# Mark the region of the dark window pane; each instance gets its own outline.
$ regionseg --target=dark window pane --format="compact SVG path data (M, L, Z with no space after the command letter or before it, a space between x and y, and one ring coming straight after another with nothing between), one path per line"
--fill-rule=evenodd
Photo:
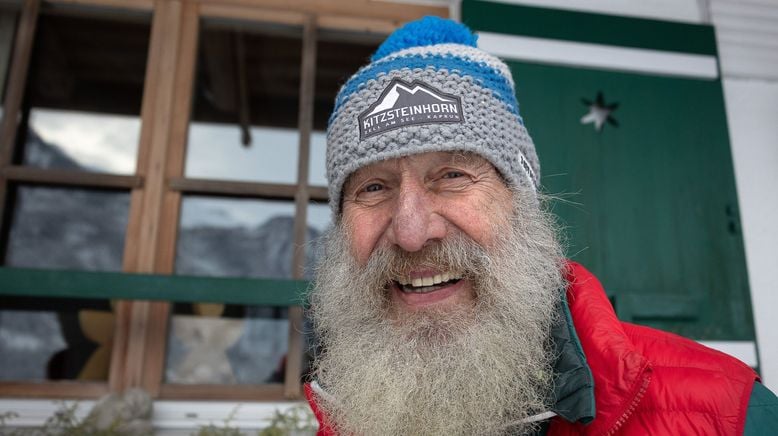
M125 192L22 186L14 190L13 213L5 258L6 266L19 267L114 271L120 270L129 206L129 194ZM0 355L4 356L4 364L0 366L0 380L35 380L56 379L107 380L114 329L114 317L109 301L61 300L46 298L26 298L8 297L0 306Z
M287 351L288 327L287 308L210 304L176 304L171 319L165 377L167 383L258 384L283 381L283 362ZM225 199L202 197L185 197L183 201L176 260L176 274L216 276L290 278L293 249L294 202ZM309 226L308 238L313 241L320 232Z
M371 35L347 32L320 31L317 40L317 59L314 104L314 132L312 132L309 168L309 185L326 186L325 165L326 141L325 130L334 105L336 94L348 78L369 61L369 58L377 48L383 38Z
M5 260L7 266L21 267L69 269L105 271L121 271L124 241L128 218L129 202L129 192L123 192L77 189L22 186L16 189L16 199L13 205L13 214Z
M224 179L291 184L296 183L299 135L297 129L302 41L300 28L271 25L245 25L238 23L204 20L200 36L192 121L190 125L185 173L186 177Z
M24 164L39 167L126 174L135 172L140 126L140 113L150 32L150 16L133 13L110 15L104 12L99 15L82 16L42 14L39 19L18 140L22 147L17 160Z
M0 380L34 381L49 380L80 380L107 381L115 323L108 300L88 300L25 298L4 297L0 317L0 353L3 357L3 363L0 367Z
M337 93L348 78L352 75L361 67L369 62L369 58L375 51L385 36L339 31L322 31L318 33L317 44L317 51L314 118L314 130L326 131L328 119L331 115Z
M228 199L188 196L183 198L176 258L176 273L190 275L291 278L291 267L293 244L294 203L290 201L270 201L239 199Z

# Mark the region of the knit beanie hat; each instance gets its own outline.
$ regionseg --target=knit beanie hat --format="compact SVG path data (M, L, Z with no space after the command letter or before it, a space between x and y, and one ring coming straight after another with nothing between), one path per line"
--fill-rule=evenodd
M509 186L527 186L536 191L539 183L539 165L534 145L520 117L511 72L501 60L477 48L475 35L465 26L453 21L429 16L407 24L390 35L371 58L371 62L356 72L340 89L328 124L326 164L331 208L336 215L340 212L341 192L347 177L361 167L383 160L427 152L444 151L473 152L487 159L501 174Z

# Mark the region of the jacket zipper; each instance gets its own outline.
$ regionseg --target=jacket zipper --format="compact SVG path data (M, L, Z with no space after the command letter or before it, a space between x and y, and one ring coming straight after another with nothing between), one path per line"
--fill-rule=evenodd
M611 429L605 433L608 436L614 435L624 425L635 410L645 394L651 379L650 373L644 376L644 377L640 388L627 409L621 417L619 418Z

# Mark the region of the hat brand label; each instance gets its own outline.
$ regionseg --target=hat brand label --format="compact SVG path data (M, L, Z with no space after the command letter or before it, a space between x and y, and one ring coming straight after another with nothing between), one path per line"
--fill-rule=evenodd
M444 93L432 87L421 81L416 80L409 84L399 79L394 79L383 92L379 99L358 116L360 136L361 140L395 129L411 125L441 123L460 123L464 122L460 97Z

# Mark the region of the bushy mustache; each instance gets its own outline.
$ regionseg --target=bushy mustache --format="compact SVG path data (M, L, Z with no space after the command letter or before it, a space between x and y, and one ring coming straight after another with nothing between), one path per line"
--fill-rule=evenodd
M375 288L385 289L391 282L401 280L410 276L411 272L426 269L441 271L457 271L463 274L463 278L477 282L483 271L488 271L491 259L486 250L472 239L459 231L441 240L431 241L420 250L415 252L408 252L396 246L389 245L378 248L371 256L362 270L363 274L370 279Z

